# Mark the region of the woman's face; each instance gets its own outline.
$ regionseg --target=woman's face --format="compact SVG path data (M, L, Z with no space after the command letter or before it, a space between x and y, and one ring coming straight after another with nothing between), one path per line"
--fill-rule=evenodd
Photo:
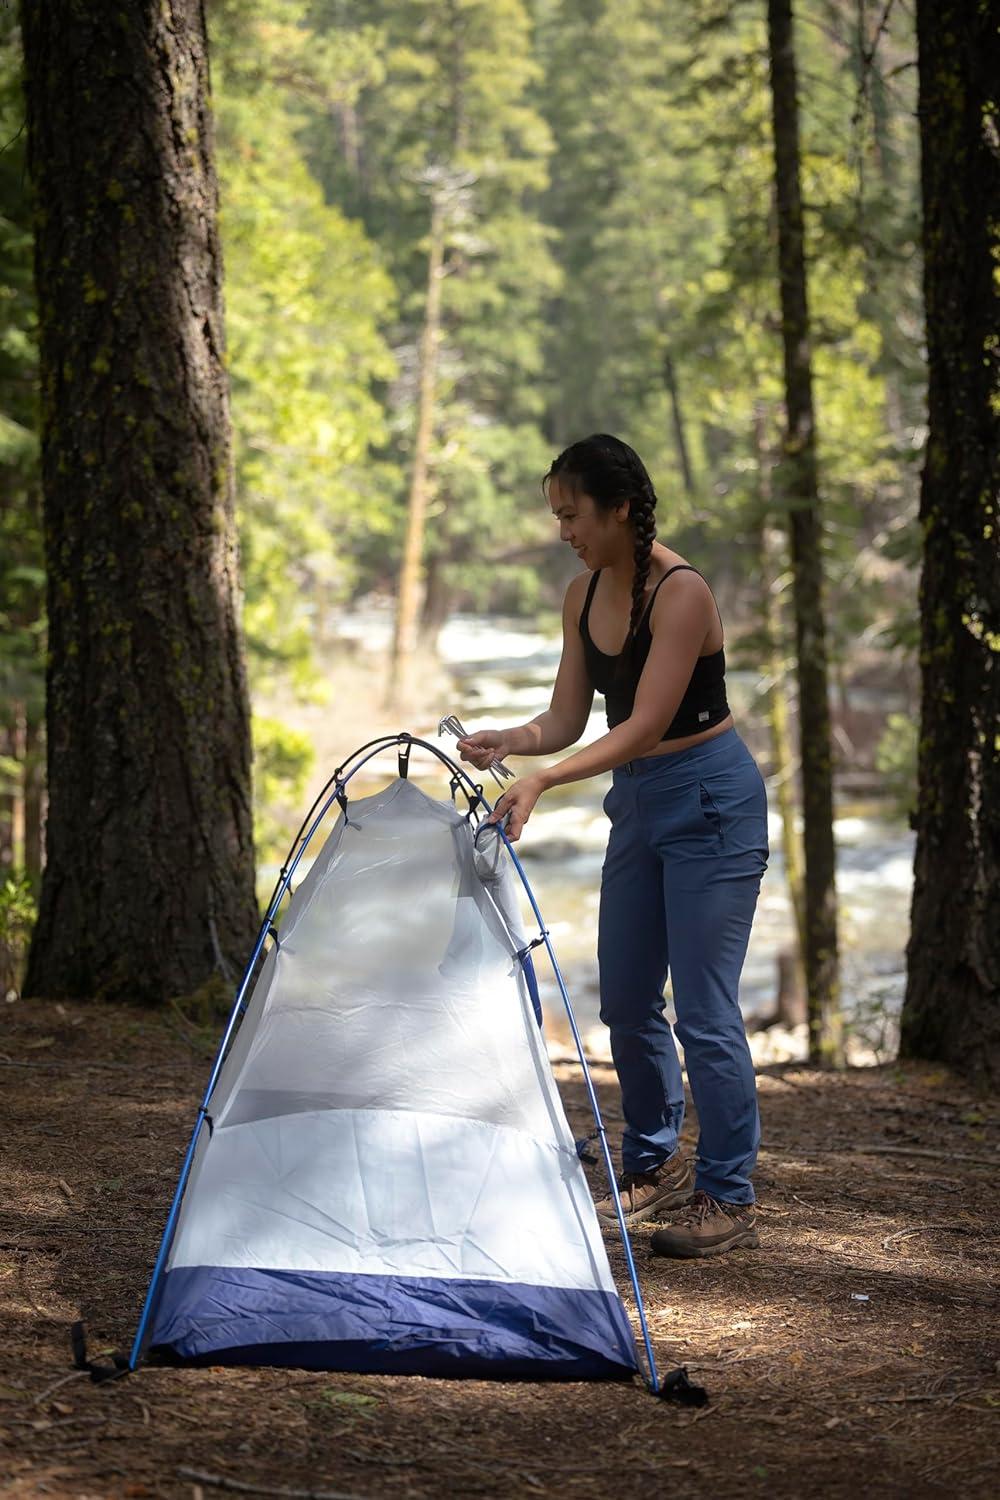
M549 481L548 496L551 511L560 522L560 539L570 545L584 563L592 570L608 566L616 561L623 545L629 546L626 536L628 513L627 502L613 511L602 511L590 496L579 490L573 491L560 485L558 476Z

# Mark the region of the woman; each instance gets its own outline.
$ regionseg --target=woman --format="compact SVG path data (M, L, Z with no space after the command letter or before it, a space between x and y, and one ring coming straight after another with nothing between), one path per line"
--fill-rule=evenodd
M768 849L765 788L756 764L736 731L725 697L723 627L708 583L679 554L654 539L656 495L646 469L634 450L617 438L601 433L571 445L554 461L542 484L561 534L587 567L567 588L563 609L563 650L549 709L525 725L473 734L459 742L462 758L483 770L494 756L551 754L577 742L587 722L595 688L605 694L609 732L559 763L510 784L489 821L509 815L508 836L516 841L545 790L613 770L613 784L603 804L612 826L602 874L598 944L602 1020L609 1026L625 1121L619 1186L629 1222L658 1217L688 1204L680 1219L653 1235L652 1249L666 1255L703 1256L758 1243L751 1178L760 1136L754 1072L738 1002L739 980ZM682 1075L661 993L669 969L681 1044L700 1126L695 1171L677 1146L685 1108ZM609 1196L596 1205L602 1219L614 1220L614 1201Z

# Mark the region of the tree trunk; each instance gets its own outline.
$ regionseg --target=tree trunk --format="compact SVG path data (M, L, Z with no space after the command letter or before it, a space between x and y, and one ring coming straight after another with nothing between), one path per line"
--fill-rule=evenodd
M411 476L404 552L400 570L397 608L387 696L388 706L397 707L405 702L410 661L416 644L420 600L423 540L429 491L427 472L434 417L436 356L440 328L445 216L443 193L435 190L432 201L426 304L420 351L420 375L417 428Z
M7 711L9 718L0 721L0 758L9 764L10 772L0 765L0 881L13 870L15 862L14 841L14 802L12 773L14 764L13 707L8 704Z
M43 863L43 804L44 794L43 753L40 716L34 704L30 702L26 706L24 748L24 866L26 875L35 891L40 887Z
M758 544L761 572L762 632L764 639L763 663L769 685L766 698L774 778L781 824L786 883L794 919L795 939L792 955L779 955L779 1018L796 1025L800 997L805 994L806 927L802 843L796 823L793 759L786 680L787 658L783 612L781 606L781 576L786 570L780 532L772 523L772 456L767 442L765 414L758 407L754 417L754 444L757 467L760 522Z
M447 581L442 557L432 555L426 565L424 598L421 612L419 636L422 648L432 653L436 651L438 637L451 612L453 593Z
M160 7L53 1L22 6L29 167L36 199L35 270L39 312L43 491L48 585L47 757L49 800L46 865L26 984L27 994L131 998L154 1002L197 989L219 968L242 968L256 929L250 783L249 713L240 627L216 180L202 0L177 0Z
M779 476L789 517L797 653L804 826L806 961L811 1061L839 1065L843 1055L839 994L831 745L818 486L807 289L801 197L797 87L791 0L768 0L768 16L787 427Z
M914 891L901 1041L903 1055L942 1060L987 1084L1000 1078L1000 922L997 915L1000 863L1000 413L996 397L1000 376L1000 292L997 285L997 205L1000 200L997 81L1000 76L1000 42L995 7L968 0L917 0L922 172L924 270L929 370L929 438L920 494L924 552L920 592L922 697Z
M665 385L670 399L675 446L685 492L690 495L694 493L695 486L686 437L675 366L669 347L664 353L663 364Z
M25 762L26 736L25 709L24 701L16 701L13 705L13 732L11 740L13 757L17 767L12 799L12 831L11 840L14 866L23 872L25 864Z

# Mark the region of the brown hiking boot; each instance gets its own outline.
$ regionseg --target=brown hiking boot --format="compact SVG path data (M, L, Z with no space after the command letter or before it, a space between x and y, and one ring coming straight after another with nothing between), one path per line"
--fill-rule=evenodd
M717 1201L699 1189L694 1195L689 1210L670 1226L654 1233L650 1240L654 1254L684 1258L700 1258L715 1255L737 1247L756 1248L759 1244L754 1205Z
M652 1171L641 1173L622 1172L617 1180L626 1224L633 1224L687 1204L691 1200L694 1180L691 1164L677 1151ZM613 1196L609 1194L595 1204L598 1217L606 1223L617 1223L617 1217Z

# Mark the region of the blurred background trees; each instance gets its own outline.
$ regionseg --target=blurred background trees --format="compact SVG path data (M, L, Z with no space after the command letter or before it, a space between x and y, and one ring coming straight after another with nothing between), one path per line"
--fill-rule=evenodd
M797 700L787 496L778 471L786 419L767 13L763 0L492 0L212 0L207 9L246 648L253 703L257 853L267 860L309 773L321 718L346 724L337 675L357 636L379 629L379 696L389 680L389 645L432 661L441 630L459 614L512 618L552 631L572 559L558 544L538 483L556 451L591 430L617 431L643 454L660 494L659 534L709 573L723 606L731 664L756 682L742 710L782 808L789 877L800 887ZM822 576L828 638L832 761L840 799L875 793L898 815L915 807L920 472L926 439L916 35L910 7L857 0L808 0L795 8L803 241L809 288ZM45 643L31 190L25 167L22 53L17 11L0 11L0 224L5 321L0 351L0 674L0 859L13 903L30 903L42 860L42 720Z

